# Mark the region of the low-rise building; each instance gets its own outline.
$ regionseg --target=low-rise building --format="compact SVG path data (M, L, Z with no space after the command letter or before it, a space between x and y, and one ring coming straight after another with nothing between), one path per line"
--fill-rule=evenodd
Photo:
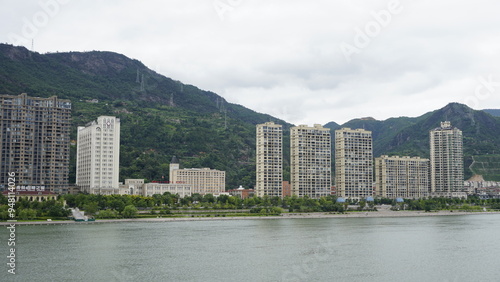
M207 168L188 168L180 169L179 160L174 156L170 164L170 172L169 177L170 183L190 185L192 189L191 193L198 193L202 195L209 194L219 194L225 192L225 171Z
M189 184L184 184L164 183L152 182L143 185L143 190L144 196L151 196L155 194L163 194L167 192L175 195L176 193L181 198L187 197L192 195L192 188Z
M144 179L125 179L124 184L120 184L120 195L130 195L151 196L155 194L163 194L166 192L173 194L177 194L181 198L187 197L192 195L192 186L185 184L180 184L170 183L166 181L164 182L158 182L144 183Z
M237 196L243 199L253 196L255 194L255 190L253 189L246 189L241 186L239 188L227 190L231 196Z

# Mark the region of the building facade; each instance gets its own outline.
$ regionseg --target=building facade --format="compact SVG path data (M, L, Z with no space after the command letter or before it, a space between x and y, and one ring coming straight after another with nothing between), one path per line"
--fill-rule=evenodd
M174 195L178 195L181 198L187 197L192 195L192 189L191 185L185 184L162 183L153 182L151 183L147 183L142 186L144 196L151 196L155 194L159 194L163 195L164 193L168 192Z
M5 190L7 182L8 172L16 172L16 184L20 186L58 193L67 193L68 185L70 150L71 101L52 97L48 98L30 97L24 93L17 96L13 95L0 95L0 144L1 148L0 177L0 190Z
M125 179L124 183L123 184L119 183L119 194L122 195L144 195L143 184L144 186L144 179Z
M180 169L178 159L174 156L170 164L170 170L169 179L171 184L186 184L190 186L192 194L197 193L202 195L207 194L217 194L225 192L225 171L223 171L207 168L188 168Z
M429 159L424 159L417 157L413 157L403 156L405 157L383 155L380 157L375 159L375 189L376 196L393 199L398 198L420 198L429 196L430 189L429 172Z
M119 194L119 185L118 181L119 175L120 133L120 119L112 116L99 116L97 120L89 123L85 126L78 127L77 134L77 151L76 174L76 183L82 191L87 193L108 195L113 194Z
M256 125L256 184L255 189L257 196L261 197L265 195L282 197L283 162L282 139L282 126L271 122L266 122L266 123Z
M335 131L335 163L336 193L338 197L360 199L373 196L373 158L372 137L371 132L363 129L357 129L343 128Z
M300 197L307 196L313 198L317 198L329 195L331 187L331 135L329 129L317 124L312 127L304 125L297 126L290 129L291 179L291 187L292 195L296 195Z
M282 196L284 197L288 196L292 196L291 186L289 181L283 181L282 184Z
M156 194L162 195L166 192L179 196L179 198L183 198L192 195L191 190L191 186L184 184L175 184L162 182L158 182L144 183L144 179L125 179L125 183L119 185L120 190L119 194L124 195L137 195L150 197Z
M228 190L227 192L232 196L238 197L242 199L246 199L246 198L254 196L255 192L255 190L253 189L246 189L241 186L239 188L233 189Z
M462 131L455 127L453 127L449 121L441 122L441 126L430 131L430 148L431 194L438 197L442 192L443 196L448 195L453 192L464 192L463 151L463 140Z

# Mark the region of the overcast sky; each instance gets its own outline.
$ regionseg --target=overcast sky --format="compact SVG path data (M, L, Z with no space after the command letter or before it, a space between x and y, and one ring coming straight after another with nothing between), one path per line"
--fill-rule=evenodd
M401 116L417 116L442 107L451 102L465 103L475 109L500 108L500 1L489 0L477 1L428 0L408 1L367 1L231 0L104 1L90 0L40 0L34 1L0 0L0 42L26 46L31 50L31 39L34 39L34 50L40 53L96 50L117 52L141 61L150 68L166 76L219 94L228 100L259 112L269 114L295 124L324 124L331 121L342 123L354 118L370 116L380 120Z

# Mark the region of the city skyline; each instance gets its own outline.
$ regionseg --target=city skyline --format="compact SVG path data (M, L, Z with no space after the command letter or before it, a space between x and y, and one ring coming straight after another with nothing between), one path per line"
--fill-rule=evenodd
M448 121L442 121L439 127L429 131L430 161L430 172L425 172L429 167L427 159L383 156L373 159L373 150L371 130L343 128L335 131L335 184L338 197L359 199L375 196L396 197L400 196L419 197L427 195L421 186L428 182L427 178L420 179L423 174L431 174L431 184L427 190L432 195L449 195L449 193L464 192L462 131L455 127ZM56 151L68 154L69 150L61 150L69 145L69 125L71 105L70 100L61 100L56 97L46 98L29 97L25 93L18 96L2 95L2 152L21 150L26 153L32 142L40 139L30 137L55 136L59 147ZM120 119L112 116L100 116L95 120L77 128L76 184L84 192L95 194L122 194L118 182L119 175ZM290 178L292 194L301 197L306 196L317 198L331 194L332 145L330 130L316 123L313 127L302 125L290 128ZM256 191L258 196L276 196L283 197L282 189L283 181L282 125L269 122L256 125ZM192 193L221 193L225 191L225 172L207 168L180 169L178 159L174 156L171 161L169 177L170 183L187 183L192 186ZM26 160L19 160L14 163L9 160L4 161L15 167L17 171L25 171L23 165L29 168L37 165ZM67 168L55 168L50 175L54 174L58 180L67 178L68 172ZM30 184L37 177L21 177L21 182ZM39 132L33 129L39 127L50 131ZM373 177L373 161L375 161L376 178ZM388 162L402 163L391 167ZM51 191L64 192L52 187ZM402 189L402 193L389 186ZM45 145L44 150L52 155ZM39 108L39 112L30 112ZM49 137L43 139L46 144ZM375 182L375 191L371 186ZM14 158L23 157L24 153ZM11 140L16 147L12 148ZM56 163L49 161L49 165Z

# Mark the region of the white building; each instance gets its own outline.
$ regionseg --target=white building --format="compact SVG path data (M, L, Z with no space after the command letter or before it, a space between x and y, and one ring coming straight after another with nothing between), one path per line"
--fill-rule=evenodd
M166 192L168 192L175 195L176 193L181 198L187 197L192 195L191 191L192 189L190 185L184 184L178 184L158 182L144 183L144 179L125 179L125 183L119 185L120 195L134 195L147 196L149 197L153 195L158 194L162 195Z
M143 184L143 190L144 196L151 196L155 194L163 194L166 192L168 192L175 195L176 193L181 198L187 197L192 195L192 189L191 185L185 184L162 183L153 183L155 182L151 183Z
M312 128L305 125L299 125L290 129L290 137L291 173L291 187L292 195L296 195L302 197L307 195L311 198L318 198L330 195L331 191L331 137L330 130L316 123Z
M282 197L282 190L283 172L282 165L283 161L282 140L282 126L271 122L266 122L266 123L256 125L256 182L255 191L257 196L261 197L265 195Z
M372 137L371 132L363 129L357 129L343 128L335 131L335 148L336 184L337 194L339 197L360 199L373 196L373 158Z
M120 191L119 194L122 195L144 195L143 184L144 186L144 179L125 179L125 180L124 184L119 183L119 187Z
M119 185L118 181L119 175L120 132L120 122L119 118L108 116L100 116L97 120L89 123L85 126L78 127L77 136L77 152L76 175L76 184L80 187L81 191L93 194L102 194L106 195L113 194L119 194Z
M449 121L441 122L441 126L430 131L430 154L431 176L431 196L438 196L441 192L443 196L452 195L449 193L460 192L464 192L464 180L463 157L463 140L462 131L457 128L451 126Z

